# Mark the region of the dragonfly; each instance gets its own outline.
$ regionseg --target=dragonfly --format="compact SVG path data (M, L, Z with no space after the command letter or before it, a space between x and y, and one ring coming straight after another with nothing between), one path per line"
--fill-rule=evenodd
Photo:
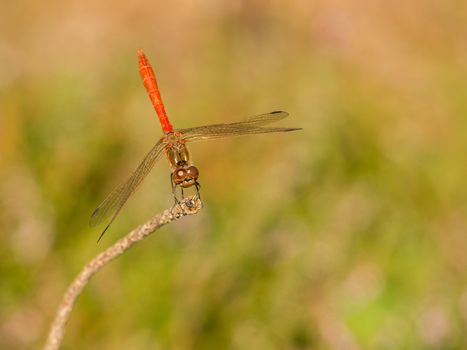
M126 181L109 194L91 215L90 222L91 228L106 221L106 225L98 240L99 241L114 221L124 205L152 169L157 161L165 154L171 170L170 180L175 201L177 203L176 189L180 187L182 199L184 195L182 190L194 186L199 197L200 185L198 181L199 171L197 167L193 165L187 145L188 142L243 135L287 132L301 130L301 128L269 127L268 124L281 120L288 116L288 112L280 111L275 111L250 117L243 121L200 126L182 129L174 129L169 120L163 103L154 72L149 61L141 48L138 52L139 71L145 87L161 124L163 135L157 142Z

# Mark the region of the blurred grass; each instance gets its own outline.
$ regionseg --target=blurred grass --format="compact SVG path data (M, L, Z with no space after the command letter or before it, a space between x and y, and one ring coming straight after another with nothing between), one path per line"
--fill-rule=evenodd
M301 133L250 137L193 144L192 157L200 169L204 212L168 227L106 268L92 281L78 302L67 328L63 349L355 349L359 348L462 349L466 347L467 300L466 175L467 56L465 6L462 2L410 2L376 3L252 1L246 2L98 2L5 2L0 5L0 194L0 277L0 349L30 349L41 345L64 289L87 260L127 231L171 203L167 166L161 162L118 218L101 245L94 244L99 231L87 228L87 218L99 201L133 169L161 134L137 71L136 50L141 46L153 62L168 113L177 128L233 120L279 108L292 114L282 125L304 127Z

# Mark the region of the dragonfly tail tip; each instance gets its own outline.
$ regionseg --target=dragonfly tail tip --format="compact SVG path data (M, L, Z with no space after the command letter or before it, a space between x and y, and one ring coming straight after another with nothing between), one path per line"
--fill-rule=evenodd
M140 59L145 57L145 55L142 49L140 47L137 52L138 52L138 56Z

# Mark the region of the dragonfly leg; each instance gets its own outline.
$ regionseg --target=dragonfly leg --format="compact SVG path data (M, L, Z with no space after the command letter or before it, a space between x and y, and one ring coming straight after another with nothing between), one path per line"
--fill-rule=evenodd
M186 215L186 213L180 201L177 197L177 193L176 193L178 185L173 181L172 174L170 175L170 179L172 190L172 192L174 200L174 204L172 207L172 211L175 207L179 206L179 209L180 207L182 211L182 215ZM183 188L181 187L180 186L181 191L182 199L184 198Z
M196 190L196 196L194 200L195 201L191 200L190 201L186 203L189 208L192 208L194 205L196 201L200 199L200 184L197 182L194 183ZM183 188L181 188L182 193L183 195Z
M200 192L201 185L196 181L195 183L196 193L197 199L199 199L200 201L201 197Z
M180 202L178 198L177 197L176 190L177 186L174 182L172 176L172 174L170 174L170 179L172 190L172 192L174 200L174 207L180 204Z
M201 185L196 181L194 185L195 185L196 193L195 201L201 200L200 189ZM194 203L191 203L191 205L194 205Z

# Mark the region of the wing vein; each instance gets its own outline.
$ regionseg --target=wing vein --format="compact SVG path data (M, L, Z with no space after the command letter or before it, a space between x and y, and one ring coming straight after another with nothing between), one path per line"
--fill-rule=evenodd
M95 226L101 223L110 217L110 219L106 227L101 235L102 236L116 217L127 200L131 196L153 167L155 163L160 157L165 145L160 139L157 144L152 148L129 178L106 197L102 203L96 208L92 214L89 222L90 226Z

